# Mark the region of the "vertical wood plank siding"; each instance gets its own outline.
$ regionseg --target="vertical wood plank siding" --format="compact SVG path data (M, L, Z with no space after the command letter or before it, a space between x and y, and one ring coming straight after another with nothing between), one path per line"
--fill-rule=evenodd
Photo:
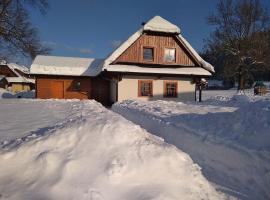
M172 35L144 34L133 44L121 55L119 57L114 63L131 63L152 64L171 65L194 66L195 66L195 62L179 41ZM174 62L169 62L169 63L164 61L164 54L165 48L175 48L176 50L176 61ZM143 49L144 45L146 47L153 47L154 49L154 61L152 62L148 62L143 60Z
M60 76L62 77L36 77L36 92L37 98L45 99L54 98L58 98L58 96L54 96L55 92L57 92L58 88L56 88L54 83L57 82L63 82L63 98L68 99L76 98L77 99L87 99L91 98L91 80L90 78L76 77L64 77ZM72 83L75 81L80 81L81 83L81 90L79 91L74 91L72 88Z
M0 65L0 75L2 75L8 77L18 77L8 66L4 65Z

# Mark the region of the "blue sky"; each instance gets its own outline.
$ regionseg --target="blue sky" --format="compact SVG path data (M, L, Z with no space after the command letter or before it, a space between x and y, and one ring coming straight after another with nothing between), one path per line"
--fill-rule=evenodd
M201 51L203 46L203 40L209 36L211 28L207 23L206 19L210 12L214 12L217 0L132 0L49 0L50 7L46 15L42 15L37 12L32 11L31 15L33 24L39 29L41 41L53 49L50 55L67 56L73 56L88 57L103 58L109 54L119 42L123 41L140 28L141 24L156 15L160 15L180 27L184 36L193 46L196 50Z

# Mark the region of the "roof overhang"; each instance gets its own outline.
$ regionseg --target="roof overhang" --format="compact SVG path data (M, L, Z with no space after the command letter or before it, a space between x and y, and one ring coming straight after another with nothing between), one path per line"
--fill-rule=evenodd
M178 75L182 75L207 76L211 76L212 74L208 71L200 67L185 67L171 68L167 68L147 67L143 67L135 65L119 65L115 64L117 65L108 65L104 71L112 72L131 73L151 74L159 74Z

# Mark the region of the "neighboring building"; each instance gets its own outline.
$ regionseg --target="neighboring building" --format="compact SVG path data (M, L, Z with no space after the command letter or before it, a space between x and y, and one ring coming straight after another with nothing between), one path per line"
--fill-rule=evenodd
M95 99L103 104L107 104L128 99L137 99L148 100L165 99L178 101L187 100L194 100L196 87L196 82L200 82L201 78L206 78L212 75L214 68L209 63L205 62L184 38L180 33L180 29L175 25L160 17L156 16L149 21L139 30L132 35L128 40L123 43L110 55L104 60L81 58L58 57L52 56L37 56L31 67L31 74L34 74L36 78L36 94L37 98L64 98Z
M23 66L18 65L14 63L8 63L4 61L0 61L0 87L16 93L16 92L29 91L35 88L35 79L31 78L28 68Z
M35 81L33 79L29 79L22 77L5 77L0 80L0 87L12 92L16 93L18 92L29 91L35 89Z

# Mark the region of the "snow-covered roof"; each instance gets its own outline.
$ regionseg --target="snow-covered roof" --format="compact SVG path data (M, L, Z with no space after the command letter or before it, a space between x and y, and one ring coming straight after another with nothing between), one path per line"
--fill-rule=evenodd
M132 35L124 42L114 51L106 58L104 62L104 66L103 69L106 69L106 65L107 66L117 59L125 50L129 47L142 35L143 31L143 29L141 29L139 30Z
M33 74L41 74L60 75L81 76L96 76L101 72L103 61L102 59L85 58L69 57L50 56L38 55L33 62L30 69L30 73Z
M215 71L213 66L207 62L202 58L201 57L189 43L180 33L180 29L176 26L164 19L159 16L155 16L155 17L151 19L140 29L136 32L124 42L113 52L105 59L104 63L103 70L106 70L108 67L110 65L126 50L143 34L143 31L148 30L160 32L173 33L177 33L179 41L184 45L189 52L194 58L201 66L203 68L207 70L212 73L216 72Z
M35 83L35 80L34 79L30 79L23 77L5 77L6 80L10 83Z
M192 55L196 58L199 63L201 63L202 67L209 71L213 73L215 72L214 68L211 64L207 62L203 59L201 57L196 51L184 37L180 34L178 36L180 40L181 42L182 40L182 43L186 46L187 50L189 50Z
M159 16L156 16L151 19L143 26L143 30L148 31L162 32L169 33L175 33L180 34L181 31L179 27L175 25L170 22Z
M196 75L207 76L211 76L211 73L208 71L200 67L191 67L171 68L160 68L146 67L142 67L134 65L121 65L115 64L117 65L110 65L106 67L106 71L113 72L121 72L144 73L161 74L165 74L184 75Z
M15 70L16 69L24 73L28 74L29 72L29 68L26 67L26 66L15 64L17 63L8 63L7 66L12 69Z
M0 60L0 65L6 65L7 63L7 61L5 60Z

